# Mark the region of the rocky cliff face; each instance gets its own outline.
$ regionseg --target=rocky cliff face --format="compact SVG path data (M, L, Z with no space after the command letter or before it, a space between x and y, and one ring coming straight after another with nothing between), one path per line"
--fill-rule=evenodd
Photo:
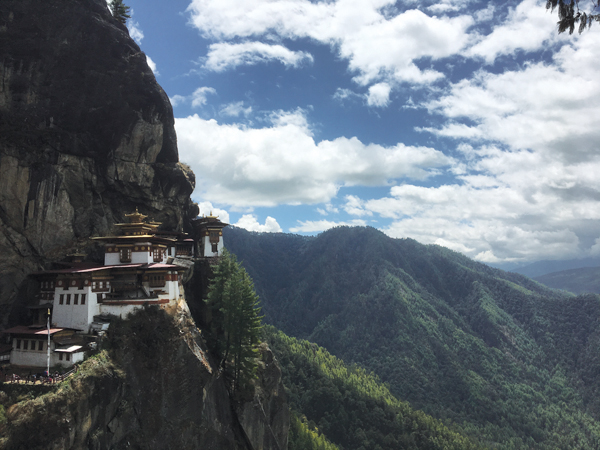
M172 318L156 308L142 311L131 320L117 324L112 329L109 352L84 363L79 373L56 390L32 400L22 401L11 406L5 397L1 400L7 407L7 421L0 429L0 448L4 450L29 449L71 450L82 449L190 449L275 450L286 449L289 413L283 394L279 369L274 365L270 351L264 348L263 354L271 355L261 371L270 373L269 377L262 377L254 400L237 406L241 413L239 420L222 377L211 362L200 335L184 304Z
M186 228L190 216L197 216L197 210L188 198L194 186L194 174L179 162L172 110L167 96L157 83L144 54L129 36L126 28L111 17L104 0L1 0L0 6L0 318L5 326L11 313L18 320L19 307L27 295L26 275L74 251L80 251L86 247L90 236L108 233L113 223L123 221L123 215L135 208L174 229Z

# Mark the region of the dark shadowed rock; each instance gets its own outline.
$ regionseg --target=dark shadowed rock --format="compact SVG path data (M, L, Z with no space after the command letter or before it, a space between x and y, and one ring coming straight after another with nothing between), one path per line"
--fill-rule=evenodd
M12 307L17 297L28 290L23 284L27 274L41 268L71 252L85 250L90 236L108 233L113 224L135 208L173 229L186 229L189 217L198 214L189 197L195 182L193 173L179 162L172 109L167 96L157 83L144 54L129 36L127 29L112 17L104 0L1 0L0 5L0 255L0 315L5 325L11 311L15 320L19 318L19 310Z
M287 448L287 435L289 424L289 409L284 397L280 371L270 356L265 361L266 365L261 374L259 393L251 403L238 405L243 414L238 420L223 378L210 358L202 339L184 304L172 318L160 310L148 309L140 312L130 320L113 324L110 333L111 351L84 362L76 375L51 392L33 399L12 403L9 395L0 396L0 404L7 406L7 421L1 425L0 450L38 449L193 449L278 450ZM10 393L20 385L9 385L3 388Z

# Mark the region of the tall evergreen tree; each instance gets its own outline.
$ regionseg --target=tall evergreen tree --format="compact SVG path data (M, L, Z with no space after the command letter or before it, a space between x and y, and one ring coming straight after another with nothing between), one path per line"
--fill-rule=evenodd
M255 377L258 359L258 348L262 326L261 322L260 309L252 281L247 273L236 260L235 256L225 251L214 271L214 276L211 282L207 301L212 311L212 327L213 335L222 336L221 339L213 340L213 348L221 359L221 366L231 381L232 390L236 392L248 386L250 381Z
M118 19L122 24L126 24L127 20L131 17L129 13L130 11L130 7L125 5L122 0L112 0L109 5L114 18Z

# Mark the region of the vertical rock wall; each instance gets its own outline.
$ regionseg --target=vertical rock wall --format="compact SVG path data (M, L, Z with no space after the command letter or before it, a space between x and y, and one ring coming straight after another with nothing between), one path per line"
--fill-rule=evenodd
M11 312L15 321L29 292L24 277L73 251L85 249L91 236L109 233L113 223L123 221L123 215L135 208L174 229L186 228L190 217L198 214L189 197L194 187L194 174L179 162L172 109L165 93L157 83L144 54L129 36L126 28L112 17L104 0L1 0L0 5L0 313L1 325L6 325Z

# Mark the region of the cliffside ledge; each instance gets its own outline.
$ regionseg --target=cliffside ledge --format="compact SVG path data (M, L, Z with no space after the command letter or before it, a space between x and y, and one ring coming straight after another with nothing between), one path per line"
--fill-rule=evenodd
M189 314L184 302L172 317L159 308L148 308L140 311L129 320L116 323L111 331L107 349L83 363L76 374L58 385L54 391L36 397L15 402L15 398L5 395L0 400L6 407L6 421L1 427L0 449L8 450L25 449L188 449L278 450L287 448L289 413L281 382L281 373L268 349L263 349L263 359L254 399L234 407L224 382L209 357L200 334Z

